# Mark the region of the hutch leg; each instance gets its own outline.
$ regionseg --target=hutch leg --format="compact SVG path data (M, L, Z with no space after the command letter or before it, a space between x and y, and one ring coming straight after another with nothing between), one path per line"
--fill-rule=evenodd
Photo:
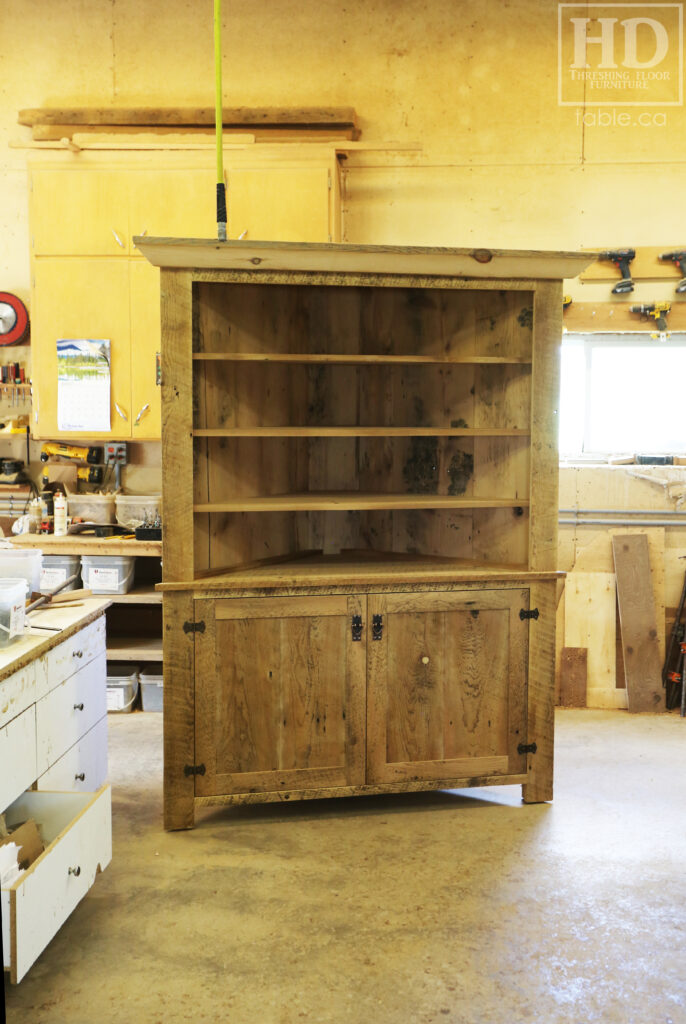
M193 633L184 631L184 623L193 621L193 596L186 592L168 592L163 596L164 673L164 826L167 831L194 828L194 809L195 781L193 773L185 773L186 767L194 765L195 743L194 731L195 711L194 649Z
M536 753L527 753L527 766L528 782L522 786L523 802L528 803L551 801L553 796L554 683L555 661L555 629L556 619L555 600L556 582L540 582L530 585L530 609L538 608L539 618L530 620L529 645L528 701L528 720L527 745L536 744Z

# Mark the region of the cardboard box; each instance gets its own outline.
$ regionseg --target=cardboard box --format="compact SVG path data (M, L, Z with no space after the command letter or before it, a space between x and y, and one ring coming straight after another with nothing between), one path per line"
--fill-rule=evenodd
M45 848L36 823L33 819L29 819L21 825L14 829L6 838L0 839L0 846L13 842L19 847L18 860L19 867L24 870L28 868L41 854Z

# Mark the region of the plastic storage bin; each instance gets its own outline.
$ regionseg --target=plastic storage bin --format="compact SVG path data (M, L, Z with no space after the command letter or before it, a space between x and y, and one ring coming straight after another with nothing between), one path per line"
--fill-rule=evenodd
M115 522L115 496L111 494L68 494L68 513L70 517L100 524L109 524Z
M126 594L133 586L135 556L89 556L83 555L81 558L83 586L99 594Z
M107 707L108 713L130 713L138 693L140 665L128 663L107 663Z
M132 529L155 520L160 513L161 503L161 495L143 496L145 495L117 494L115 499L116 519L119 524Z
M163 676L160 670L160 663L145 665L140 674L140 684L142 704L143 711L163 712Z
M70 577L75 574L80 575L81 558L77 555L43 555L40 579L40 590L42 594L51 593L54 589L62 584ZM64 588L64 592L76 589L80 586L79 578Z
M0 578L26 578L30 593L38 592L41 585L42 552L37 549L22 549L11 547L0 547Z
M26 597L29 585L26 579L22 578L8 578L0 579L0 648L7 647L22 636L24 630Z

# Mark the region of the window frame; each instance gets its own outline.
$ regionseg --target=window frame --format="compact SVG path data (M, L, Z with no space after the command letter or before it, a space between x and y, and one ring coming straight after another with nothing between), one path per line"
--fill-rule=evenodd
M573 346L582 348L584 357L584 413L581 451L567 451L563 449L560 438L558 436L560 459L586 458L592 459L620 453L620 449L592 449L590 445L592 376L592 354L594 349L627 347L644 348L655 346L686 350L686 332L670 332L664 341L646 331L628 332L594 332L572 331L564 333L561 344L561 360L563 348ZM654 448L638 450L633 454L686 454L686 440L684 450L678 452L672 448ZM560 391L562 399L562 374ZM560 434L562 429L562 418L560 424Z

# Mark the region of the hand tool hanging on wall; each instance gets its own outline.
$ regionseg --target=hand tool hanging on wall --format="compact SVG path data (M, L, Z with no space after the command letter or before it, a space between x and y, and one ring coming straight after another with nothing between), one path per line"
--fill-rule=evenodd
M612 262L620 271L621 275L621 279L612 289L612 294L622 294L632 292L634 288L634 283L631 277L630 264L634 259L636 254L635 249L628 249L610 250L599 253L598 260Z
M682 293L686 292L686 250L674 250L676 251L666 252L659 255L659 260L665 262L669 261L674 263L679 270L682 276L676 288L676 293Z
M215 64L215 119L217 174L216 197L217 219L217 239L226 241L227 235L227 225L226 192L223 173L222 129L223 125L223 109L221 51L221 0L214 0L214 42Z
M658 330L663 333L667 330L667 316L671 310L671 304L667 302L649 304L638 304L630 306L630 312L640 314L642 319L646 320L650 317L654 318Z
M53 442L47 442L42 447L40 457L41 462L47 462L51 456L58 456L70 459L77 459L85 461L89 464L97 464L102 463L103 451L102 447L73 445L65 443Z

